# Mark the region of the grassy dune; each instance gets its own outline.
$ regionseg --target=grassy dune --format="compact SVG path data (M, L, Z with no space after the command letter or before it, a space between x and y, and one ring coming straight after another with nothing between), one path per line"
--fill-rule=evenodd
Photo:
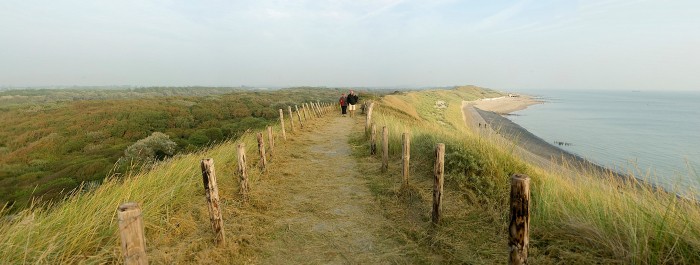
M472 133L462 120L461 101L497 96L498 92L471 87L461 87L450 90L432 90L388 95L378 100L373 113L378 130L385 126L390 130L390 171L385 173L380 172L380 157L369 156L367 138L359 129L350 135L352 153L377 205L377 212L393 224L385 229L385 237L404 247L390 255L418 263L502 264L506 262L509 178L512 173L525 173L532 177L530 263L535 264L660 264L699 264L700 257L700 206L665 192L645 188L610 177L577 172L564 166L537 167L518 157L512 145L491 142ZM13 218L0 221L0 264L122 263L116 220L116 207L123 202L135 201L141 204L144 213L149 259L155 263L259 263L264 245L261 241L272 240L282 231L274 230L272 216L278 216L280 198L276 198L277 180L263 177L257 169L250 167L253 200L245 207L237 196L237 180L234 176L235 162L235 142L226 142L192 154L178 156L161 163L151 170L121 179L110 179L94 191L76 195L47 210L41 206L25 210ZM228 245L223 248L214 248L202 186L199 160L206 157L214 158L222 201ZM442 220L439 226L430 226L430 206L432 183L433 148L439 141L446 144L446 178ZM400 171L401 135L404 131L412 135L410 186L401 188ZM256 150L253 135L246 134L239 140L248 146L249 163L253 164ZM303 143L293 138L287 142L277 142L291 157ZM320 120L307 124L306 133L313 133L326 123ZM294 167L281 169L285 177L294 177ZM448 108L436 108L436 101L444 101ZM267 190L255 190L256 185Z
M387 126L390 131L391 154L396 157L400 156L401 131L412 134L412 165L415 177L414 188L421 207L428 207L431 197L430 185L433 160L430 156L435 143L443 141L446 145L446 199L445 222L436 230L428 229L429 209L421 211L417 222L406 222L403 228L407 234L414 234L413 241L433 246L438 245L458 262L477 263L503 262L505 256L509 178L512 173L526 173L532 177L532 192L530 257L533 264L609 263L632 264L696 264L700 262L700 208L697 203L682 199L672 193L639 187L638 183L625 182L612 176L601 176L588 172L578 172L568 165L554 165L544 168L529 164L517 156L512 145L484 140L464 126L460 102L483 96L482 90L466 87L448 91L440 90L416 92L403 95L391 95L384 97L373 114L378 127ZM409 212L402 206L392 206L393 197L401 197L392 183L377 179L377 192L389 208L388 214L398 219ZM435 108L436 100L446 101L448 108L441 110Z
M35 207L25 210L14 217L14 221L6 221L0 224L0 263L5 264L29 263L60 264L85 262L92 263L122 263L116 216L117 206L125 202L133 201L141 204L149 248L149 257L156 261L167 262L168 252L196 255L192 253L204 252L212 244L204 238L210 238L207 208L203 201L204 192L202 186L199 162L202 158L211 157L215 161L222 197L230 204L240 203L231 197L236 193L236 181L231 176L236 164L234 142L227 142L199 152L176 157L162 162L151 170L121 179L108 179L98 188L91 192L74 196L47 211L44 207ZM253 135L245 135L241 139L248 147L248 156L254 156L255 146ZM255 170L251 170L251 177L255 178L259 173Z

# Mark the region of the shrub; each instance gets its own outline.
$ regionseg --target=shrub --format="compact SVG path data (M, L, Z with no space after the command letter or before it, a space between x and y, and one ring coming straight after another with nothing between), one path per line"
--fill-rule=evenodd
M177 144L171 140L168 135L158 132L153 132L151 135L143 139L139 140L125 150L125 157L127 161L134 160L139 160L145 162L151 162L157 160L161 160L169 156L172 156L176 150Z
M191 144L197 146L202 146L208 143L210 140L202 131L198 131L189 136L188 140L190 143Z
M486 167L486 162L480 157L478 153L473 152L461 145L446 145L445 166L446 177L450 180L454 181L462 188L466 188L472 190L476 196L482 200L493 195L495 191L496 185L492 179L483 175Z

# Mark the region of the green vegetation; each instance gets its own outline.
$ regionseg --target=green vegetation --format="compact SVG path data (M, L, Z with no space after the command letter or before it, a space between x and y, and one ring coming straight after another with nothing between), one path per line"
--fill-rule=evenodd
M147 153L154 159L162 159L175 153L190 152L211 144L238 137L244 130L259 128L278 120L278 108L310 101L334 101L342 91L338 89L299 88L270 91L246 91L241 89L219 88L145 88L141 89L46 89L12 90L0 92L0 205L9 204L15 212L29 205L33 198L41 197L45 201L56 201L86 181L89 188L97 185L109 174L122 175L131 168L139 168L147 159L140 153L138 163L131 159L135 154L127 148L155 133L163 133L177 145ZM128 157L120 163L114 164L126 154Z
M390 172L380 173L380 158L368 156L367 136L359 130L352 132L351 146L360 170L375 198L377 213L390 221L382 232L388 241L397 241L402 248L386 254L424 263L495 264L505 263L507 254L508 199L510 176L514 173L526 173L532 178L530 264L700 264L700 205L672 194L615 178L579 171L566 165L536 166L521 158L511 144L493 142L474 133L464 123L460 102L500 93L473 87L462 87L451 90L433 90L387 95L378 100L373 115L378 128L388 126L390 133ZM0 223L0 263L122 263L116 226L115 208L120 204L129 201L140 202L144 213L149 260L156 263L257 263L263 240L275 240L283 234L294 236L294 230L271 231L276 217L299 211L315 211L314 204L308 204L308 209L281 209L278 189L288 189L297 175L308 177L308 171L332 171L322 168L300 170L291 163L280 165L275 176L262 175L250 160L251 202L244 205L237 196L237 180L234 176L236 143L241 142L249 146L256 146L253 134L243 133L236 142L225 141L193 153L178 155L157 163L149 170L106 180L92 191L77 194L51 209L41 207L26 209ZM228 243L226 247L214 248L199 172L199 160L205 157L215 158L218 177ZM447 145L446 179L442 222L436 227L429 223L434 145L441 142ZM412 136L410 185L402 188L399 170L402 132L409 132ZM306 143L291 136L289 141L278 141L272 166L287 156L303 159L298 149ZM305 133L314 133L319 126L332 126L321 122L306 123ZM72 185L71 179L57 178L52 185ZM248 157L255 157L256 148L247 148ZM290 194L312 192L308 190L287 190ZM444 101L447 108L436 108L436 101ZM341 244L322 240L313 244Z
M378 127L387 126L390 132L391 155L394 161L400 160L401 132L409 132L412 136L411 165L414 178L406 198L406 191L396 189L396 181L385 177L373 177L370 184L381 202L387 218L395 220L407 243L424 247L414 255L428 256L437 252L447 259L440 262L463 263L502 263L507 255L508 204L510 176L514 173L525 173L532 177L530 260L531 264L596 264L605 263L628 264L700 264L700 207L695 201L684 199L696 197L690 193L680 197L674 193L656 189L630 181L626 182L611 175L596 175L598 171L582 172L569 165L551 165L543 169L518 156L511 144L494 142L480 137L467 128L461 113L461 100L474 100L485 92L491 96L496 96L489 92L467 87L450 90L437 90L385 96L375 110L375 120ZM437 142L446 143L446 183L444 219L437 229L430 226L429 206L431 200L433 149ZM372 159L366 165L367 172L377 174L378 160ZM445 101L448 106L445 110L434 107L437 100ZM357 138L357 144L365 144L366 138ZM412 208L422 208L417 211L406 210Z

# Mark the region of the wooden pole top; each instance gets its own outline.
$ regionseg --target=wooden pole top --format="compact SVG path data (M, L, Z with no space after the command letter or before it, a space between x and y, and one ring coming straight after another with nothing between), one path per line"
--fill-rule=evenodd
M530 181L530 177L528 175L522 174L513 174L512 177L513 180L520 181L528 182Z
M125 212L129 211L136 210L140 209L137 202L128 202L123 204L122 204L118 207L118 211L121 212Z

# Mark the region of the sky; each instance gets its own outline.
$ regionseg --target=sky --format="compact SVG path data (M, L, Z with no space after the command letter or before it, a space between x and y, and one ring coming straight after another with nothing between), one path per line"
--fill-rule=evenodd
M478 1L434 0L342 0L308 1L270 0L248 1L209 0L196 1L182 0L0 0L0 87L37 86L97 86L120 85L143 86L239 86L420 87L465 85L469 84L500 89L597 89L644 90L700 90L700 0L602 0L580 1L550 0Z

